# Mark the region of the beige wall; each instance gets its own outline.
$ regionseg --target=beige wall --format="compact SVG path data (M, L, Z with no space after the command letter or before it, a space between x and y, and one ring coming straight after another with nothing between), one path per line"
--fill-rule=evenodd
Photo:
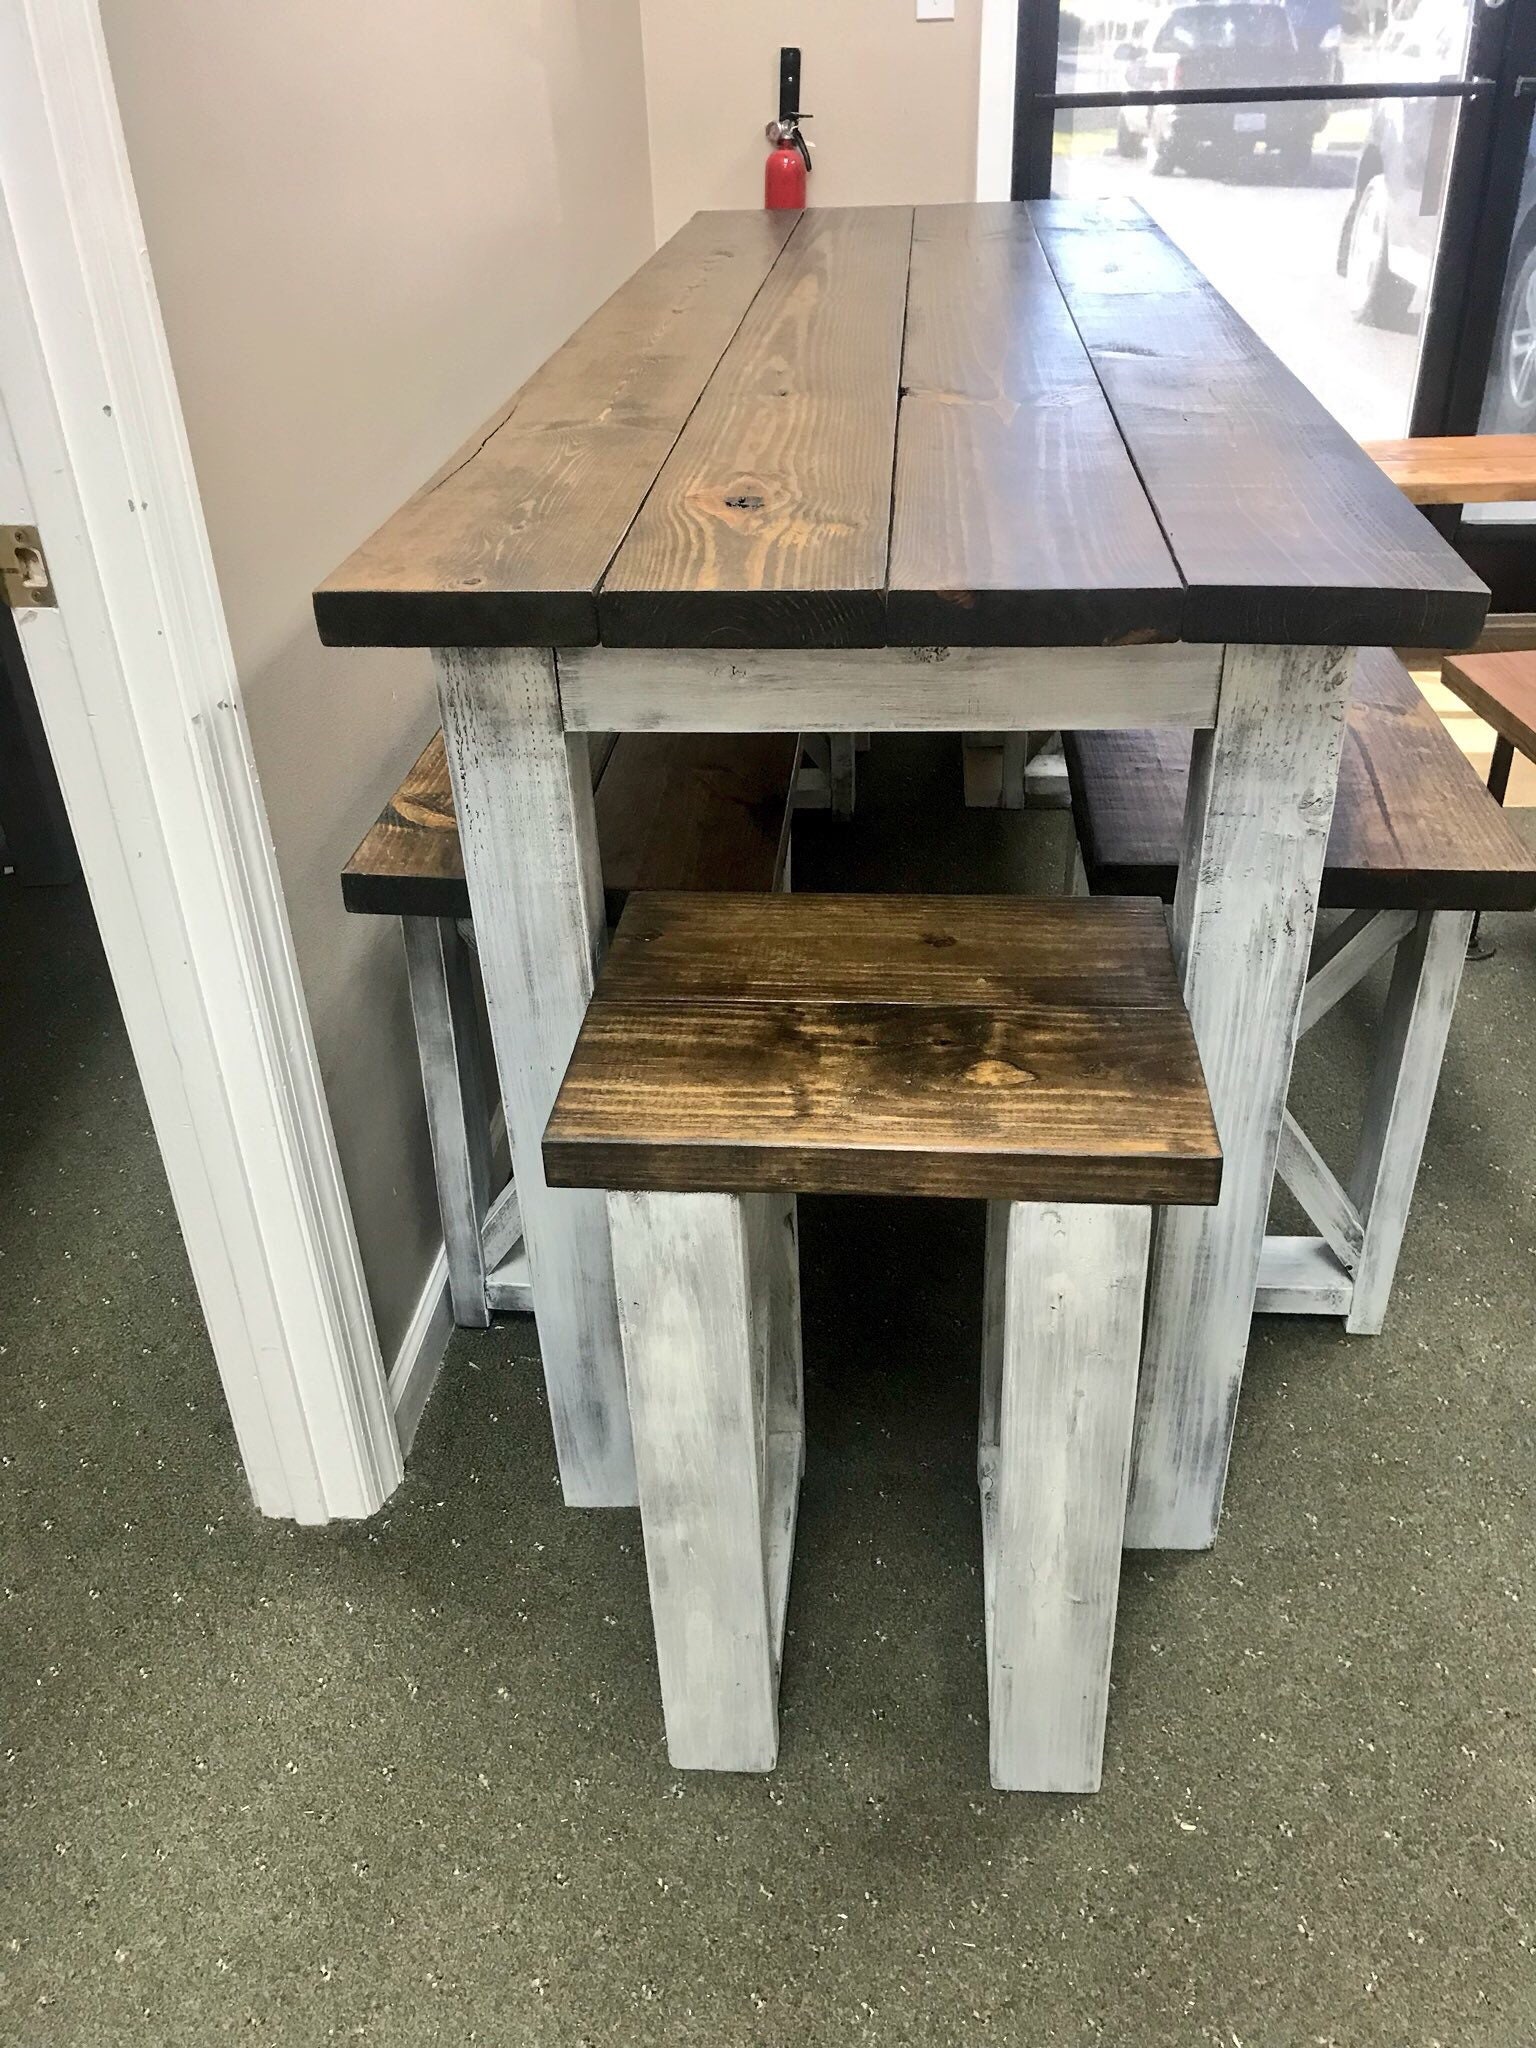
M187 0L102 0L113 70L293 927L386 1361L391 1360L439 1242L396 926L341 912L339 867L435 723L428 658L415 653L325 652L314 637L311 587L385 517L647 253L653 245L638 0Z
M918 22L912 0L719 0L641 0L657 232L663 240L699 208L761 205L766 123L777 111L778 49L788 43L802 47L804 101L813 116L806 132L816 145L810 195L813 204L903 203L965 200L975 196L978 69L982 0L957 0L954 21Z

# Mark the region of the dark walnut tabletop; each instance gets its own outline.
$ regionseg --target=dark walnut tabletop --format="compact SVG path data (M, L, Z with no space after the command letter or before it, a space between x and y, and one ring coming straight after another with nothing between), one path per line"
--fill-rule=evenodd
M613 295L470 442L315 593L318 628L328 644L818 648L896 645L1086 645L1178 640L1467 647L1481 629L1488 593L1401 493L1140 209L1131 204L1052 202L699 214Z

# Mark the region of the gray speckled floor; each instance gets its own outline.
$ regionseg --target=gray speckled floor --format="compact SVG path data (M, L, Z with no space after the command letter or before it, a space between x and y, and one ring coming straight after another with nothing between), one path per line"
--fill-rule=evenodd
M636 1517L561 1509L528 1323L457 1339L398 1499L373 1525L308 1532L258 1522L248 1506L141 1102L83 903L0 884L0 1424L4 1466L4 1910L0 2036L6 2044L414 2043L925 2045L988 2040L1133 2048L1522 2048L1536 2039L1531 1458L1536 1244L1536 923L1501 919L1499 957L1470 970L1388 1334L1350 1342L1333 1325L1267 1321L1256 1335L1221 1543L1211 1555L1127 1559L1104 1792L1091 1800L1005 1798L987 1789L977 1521L971 1479L981 1220L968 1206L804 1203L810 1452L786 1661L782 1767L766 1781L677 1777L663 1755ZM850 833L814 818L797 827L798 880L871 882L886 858L938 885L1001 883L1053 850L1057 821L959 818L917 860L910 805L926 783L953 798L953 752L888 741L866 762L864 813ZM1352 1002L1302 1064L1307 1121L1320 1137L1369 1054L1368 1004Z

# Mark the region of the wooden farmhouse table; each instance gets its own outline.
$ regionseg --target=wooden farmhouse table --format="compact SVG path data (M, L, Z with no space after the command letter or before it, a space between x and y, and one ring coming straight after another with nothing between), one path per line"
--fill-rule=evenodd
M1479 634L1488 593L1415 509L1138 208L1057 202L698 214L588 321L473 440L315 593L327 644L433 647L479 953L507 1117L565 1499L574 1504L628 1504L636 1493L604 1197L545 1186L539 1141L591 991L605 938L587 736L617 731L954 731L1189 726L1197 736L1174 925L1176 951L1226 1155L1219 1205L1162 1212L1153 1255L1127 1542L1138 1546L1202 1548L1216 1531L1335 787L1354 652L1361 644L1461 649Z

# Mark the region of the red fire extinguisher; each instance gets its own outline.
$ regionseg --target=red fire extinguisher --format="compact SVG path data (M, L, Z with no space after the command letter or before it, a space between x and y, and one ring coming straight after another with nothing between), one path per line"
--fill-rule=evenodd
M765 169L765 207L770 210L801 209L806 205L807 177L811 167L810 153L799 124L810 116L799 112L800 74L800 48L785 46L780 52L779 117L767 125L766 136L771 146Z

